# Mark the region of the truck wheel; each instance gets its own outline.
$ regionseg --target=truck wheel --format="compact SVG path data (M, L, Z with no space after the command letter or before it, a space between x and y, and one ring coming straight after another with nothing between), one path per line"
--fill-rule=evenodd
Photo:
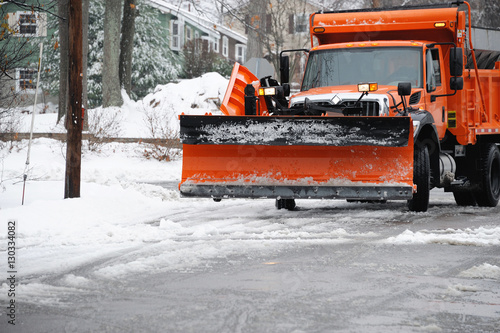
M293 199L276 199L275 205L278 210L282 209L293 210L296 206L295 200Z
M408 207L410 211L419 212L423 212L427 211L429 202L430 190L430 161L428 149L426 146L421 147L416 144L414 154L414 161L413 180L417 187L417 192L413 194L413 198L408 201Z
M473 192L469 191L454 191L453 194L456 202L458 206L475 206L476 204L476 200Z
M479 206L486 207L496 207L499 201L500 195L500 154L499 150L495 144L492 143L487 145L481 154L480 164L481 182L481 189L475 193L476 200Z

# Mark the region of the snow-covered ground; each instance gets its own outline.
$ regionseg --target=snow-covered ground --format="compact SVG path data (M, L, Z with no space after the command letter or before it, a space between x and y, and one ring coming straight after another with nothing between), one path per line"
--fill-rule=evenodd
M350 203L343 201L299 200L297 211L275 211L272 200L225 200L219 203L206 199L180 198L177 188L181 172L181 159L165 162L143 158L144 144L107 143L97 151L84 151L82 165L82 189L80 198L63 199L65 171L65 145L59 141L48 139L35 139L32 148L23 204L23 176L27 154L27 141L5 146L0 152L0 272L7 273L8 221L15 221L16 270L19 277L15 301L31 304L65 304L64 295L74 295L96 287L99 281L122 281L141 274L173 272L193 272L211 262L245 254L249 256L278 253L303 246L346 244L358 242L372 246L402 246L428 244L486 247L497 253L500 245L500 225L490 216L499 208L457 207L451 195L433 190L430 211L419 214L408 212L402 202L390 202L386 205ZM227 81L210 74L200 79L159 87L155 93L138 102L128 101L119 110L121 135L131 137L146 136L147 129L142 128L147 111L153 109L169 116L174 130L177 114L214 112L212 98L222 98ZM500 261L492 258L462 268L454 273L454 277L472 281L466 286L455 284L455 293L474 286L474 280L500 281ZM40 132L54 130L55 114L37 115L35 129ZM9 285L4 279L0 286L0 304L8 302ZM437 217L448 227L434 229L426 226ZM475 217L474 224L468 225L465 220L468 215ZM5 325L6 317L2 310L0 320ZM49 284L43 277L54 276ZM80 274L80 267L90 267Z

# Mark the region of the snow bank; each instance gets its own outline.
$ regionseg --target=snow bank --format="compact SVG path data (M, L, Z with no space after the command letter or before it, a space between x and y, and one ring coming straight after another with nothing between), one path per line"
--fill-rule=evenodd
M460 277L476 279L489 279L500 280L500 267L486 263L478 266L475 266L458 274L459 278Z
M487 246L500 245L500 227L494 227L490 228L486 227L482 227L475 229L470 229L468 228L463 230L459 229L433 230L432 231L424 230L415 232L408 230L395 237L391 237L386 240L387 243L398 244L428 244L433 243L453 245Z
M153 93L138 101L133 101L122 91L124 103L121 107L108 108L104 110L100 107L88 111L90 119L94 114L107 113L117 113L120 127L116 134L117 137L139 137L148 138L153 137L149 123L153 119L175 134L179 129L178 118L179 114L203 114L207 113L220 114L219 105L223 98L229 81L217 73L207 73L198 78L158 86ZM58 133L65 133L63 122L56 124L57 116L54 104L49 106L48 113L35 115L34 132L39 133L47 132ZM21 115L21 122L19 132L29 132L31 124L31 115L26 112ZM21 109L31 112L32 107ZM44 108L37 107L38 112Z

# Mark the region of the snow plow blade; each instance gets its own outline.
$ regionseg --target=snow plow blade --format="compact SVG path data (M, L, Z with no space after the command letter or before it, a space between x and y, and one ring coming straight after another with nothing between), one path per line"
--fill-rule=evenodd
M368 200L411 199L413 192L413 126L409 117L360 117L256 116L181 116L181 140L183 144L183 163L182 180L179 186L181 194L186 197L239 198L338 198Z

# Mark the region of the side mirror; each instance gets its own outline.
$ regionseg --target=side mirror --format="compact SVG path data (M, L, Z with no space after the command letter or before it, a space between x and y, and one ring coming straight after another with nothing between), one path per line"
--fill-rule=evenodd
M455 90L462 90L464 85L464 82L463 77L451 77L450 80L450 89Z
M289 83L285 83L284 85L283 83L283 89L284 97L289 97L290 95L291 90L290 85Z
M284 56L280 57L280 72L281 84L289 83L289 71L290 69L289 56Z
M453 76L462 76L463 74L463 49L461 48L452 47L450 51L450 75Z
M398 95L401 96L407 96L411 95L411 83L409 82L402 82L398 83Z

